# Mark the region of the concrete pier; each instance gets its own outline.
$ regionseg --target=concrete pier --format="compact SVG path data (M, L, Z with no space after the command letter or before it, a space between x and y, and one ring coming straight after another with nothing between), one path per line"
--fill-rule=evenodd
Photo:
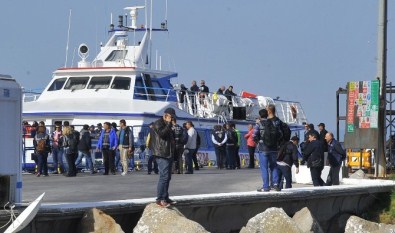
M192 175L173 175L170 190L173 199L179 203L174 207L179 210L188 218L198 222L211 232L230 232L239 230L252 217L270 207L281 207L290 215L304 207L308 207L312 213L323 226L325 230L329 231L332 223L343 213L359 215L371 207L377 200L378 195L389 193L395 186L394 181L376 180L358 180L344 179L342 185L330 187L313 187L309 185L300 185L294 184L294 188L277 192L260 193L254 190L262 184L259 169L223 170L205 168ZM131 232L142 213L146 204L154 202L156 191L157 175L148 175L143 171L131 173L125 177L118 175L109 176L81 174L74 178L69 178L58 175L37 178L32 175L24 175L23 201L32 200L45 191L46 195L43 205L35 219L24 232L74 232L85 210L94 207L99 208L113 217L122 227L125 232ZM10 216L1 215L1 223Z

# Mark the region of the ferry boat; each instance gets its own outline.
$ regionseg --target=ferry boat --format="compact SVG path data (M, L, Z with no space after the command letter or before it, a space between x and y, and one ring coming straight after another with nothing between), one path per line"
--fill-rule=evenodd
M41 93L25 93L23 108L23 119L31 123L35 121L44 121L51 133L55 124L61 124L65 121L69 121L71 125L81 126L85 124L94 125L107 121L112 122L117 122L121 119L125 119L128 125L134 126L135 142L136 146L144 144L148 129L147 125L162 116L165 109L169 107L176 109L178 124L191 119L202 139L202 144L198 154L199 159L202 165L215 164L214 148L211 139L211 130L214 125L233 121L242 134L247 130L247 124L254 123L259 111L270 103L276 104L277 115L290 126L291 130L296 132L303 129L302 123L307 121L303 108L299 102L278 100L245 92L231 98L232 106L226 96L215 93L206 93L204 99L197 93L188 92L184 96L180 85L176 84L177 72L152 68L151 60L152 48L152 33L168 33L167 19L160 23L158 28L147 27L147 21L139 27L138 12L146 9L144 5L124 8L130 15L130 25L123 15L119 16L118 25L111 24L109 30L110 38L101 48L99 52L92 61L88 61L90 50L87 44L80 44L78 52L81 59L76 67L65 67L55 70L52 79ZM34 166L34 162L29 159L32 148L32 139L27 136L24 141L24 169ZM243 136L240 151L242 159L249 159Z

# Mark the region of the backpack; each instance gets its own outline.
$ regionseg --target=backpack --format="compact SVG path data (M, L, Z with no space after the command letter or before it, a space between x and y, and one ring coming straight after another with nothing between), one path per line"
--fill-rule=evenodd
M196 130L197 135L196 142L196 148L200 148L201 143L201 139L200 135Z
M36 151L39 153L47 152L45 151L47 150L46 147L47 149L46 140L47 142L46 138L47 137L43 138L42 138L37 141Z
M278 145L278 143L281 138L281 133L279 129L275 126L273 121L271 120L264 120L260 122L259 123L259 142L263 142L266 146L271 147L277 147Z
M279 145L282 145L287 142L290 141L291 136L291 132L290 128L287 123L284 122L280 120L280 126L282 133L282 135Z
M277 161L283 161L286 155L289 155L293 153L292 149L293 149L291 144L290 143L292 142L287 141L289 142L284 143L280 148L277 155Z
M78 140L74 132L72 132L72 133L64 137L65 141L64 139L64 147L68 147L70 151L77 151L78 149Z
M227 139L226 144L237 144L237 133L233 130L228 130L226 131L227 135Z

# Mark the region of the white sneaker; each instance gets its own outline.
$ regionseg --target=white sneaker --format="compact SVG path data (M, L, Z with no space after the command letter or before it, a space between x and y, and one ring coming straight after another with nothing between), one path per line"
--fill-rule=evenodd
M122 172L121 175L124 176L128 173L125 172Z

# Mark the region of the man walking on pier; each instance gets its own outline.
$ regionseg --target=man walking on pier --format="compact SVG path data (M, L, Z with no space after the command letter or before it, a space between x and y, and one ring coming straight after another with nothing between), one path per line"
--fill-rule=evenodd
M333 133L329 132L325 134L325 139L327 143L328 149L328 156L327 158L329 162L330 166L330 170L327 179L326 185L328 186L335 185L339 185L339 175L342 162L346 157L346 153L339 142L338 141L334 139Z
M172 128L172 119L177 117L173 108L167 108L164 112L163 117L154 122L152 133L150 136L150 144L152 148L152 153L155 157L158 165L159 173L159 179L157 189L157 195L156 204L162 207L168 207L172 204L176 203L170 199L168 191L171 178L173 158L175 149L175 139L174 134Z

